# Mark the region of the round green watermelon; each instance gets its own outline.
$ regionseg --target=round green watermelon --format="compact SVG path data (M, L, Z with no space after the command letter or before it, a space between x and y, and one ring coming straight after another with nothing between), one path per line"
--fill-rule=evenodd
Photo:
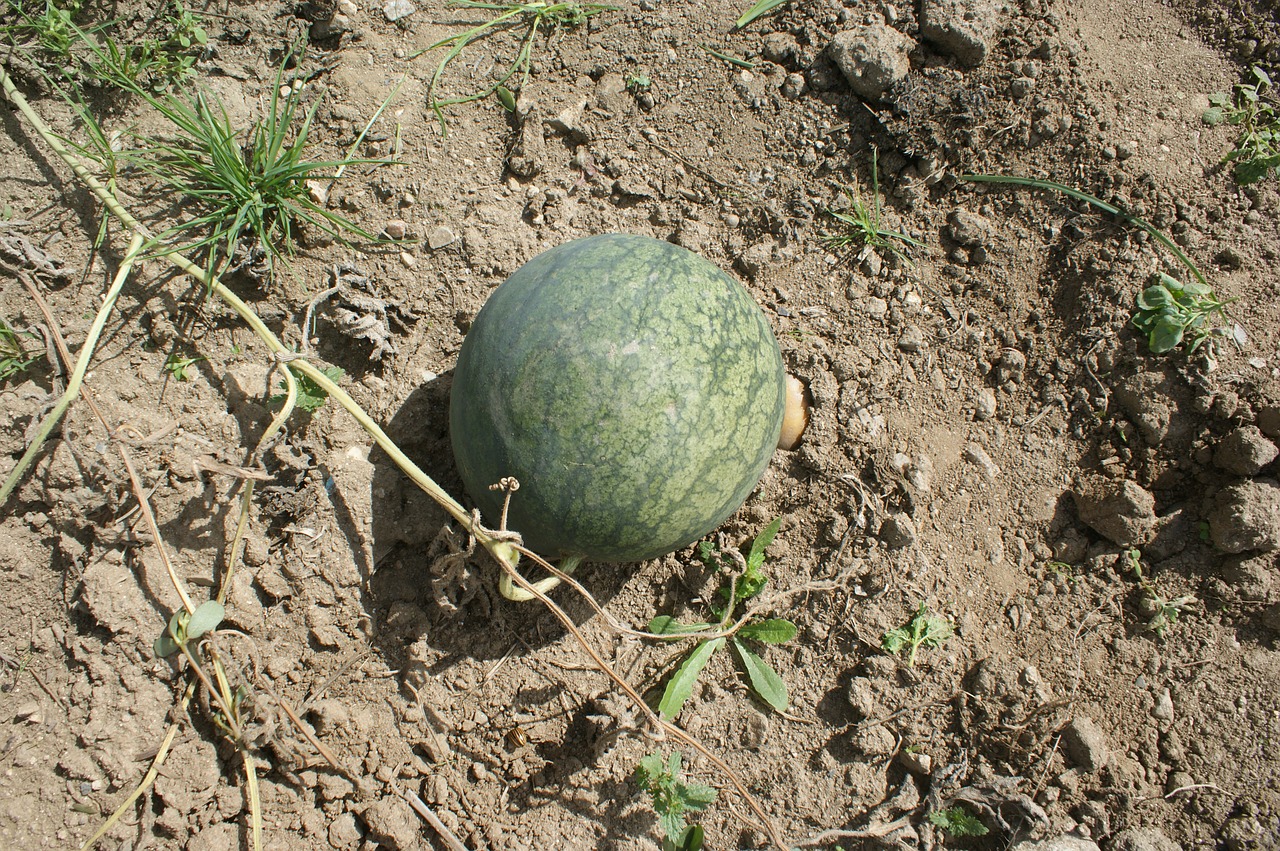
M501 517L502 494L489 488L505 476L517 477L521 487L512 495L507 525L532 549L547 557L579 557L601 562L632 562L651 558L685 547L716 528L741 505L758 482L778 442L784 409L786 378L779 347L764 314L743 287L707 260L670 243L639 236L611 234L575 239L536 256L501 283L478 313L461 347L453 379L450 418L452 444L462 483L491 526Z

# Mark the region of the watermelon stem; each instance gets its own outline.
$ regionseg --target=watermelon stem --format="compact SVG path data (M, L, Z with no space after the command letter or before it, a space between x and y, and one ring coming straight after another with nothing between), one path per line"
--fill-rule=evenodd
M515 571L513 562L510 571L505 570L499 580L499 591L506 599L518 602L523 602L538 599L537 595L516 585L512 575ZM562 582L561 577L551 576L532 583L533 587L544 595ZM571 574L583 561L583 556L568 556L562 559L558 567L563 574Z

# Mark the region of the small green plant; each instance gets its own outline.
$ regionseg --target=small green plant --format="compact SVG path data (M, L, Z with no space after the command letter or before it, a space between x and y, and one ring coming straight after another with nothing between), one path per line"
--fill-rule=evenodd
M969 813L963 808L957 805L946 809L933 811L928 814L928 818L931 824L953 837L978 837L987 835L989 830L979 819Z
M1271 79L1262 68L1255 66L1250 69L1251 82L1236 84L1233 95L1218 93L1209 96L1210 108L1203 113L1203 120L1210 125L1227 124L1241 128L1232 150L1223 158L1222 163L1234 163L1233 176L1238 185L1248 185L1275 175L1280 163L1280 112L1268 91L1272 85Z
M1143 571L1141 550L1130 548L1124 552L1123 556L1128 568L1134 575L1142 595L1139 602L1139 609L1148 620L1144 627L1144 631L1154 632L1159 639L1164 640L1169 629L1176 625L1182 613L1190 610L1198 601L1193 595L1184 595L1171 599L1165 597L1158 592Z
M857 189L846 186L842 190L849 203L848 211L828 209L826 213L845 226L841 232L823 235L822 239L828 245L838 249L846 249L859 247L884 251L910 262L900 246L924 247L923 243L903 233L886 229L881 226L881 211L878 178L878 150L872 146L872 197L870 207L865 203Z
M717 798L717 790L705 785L686 782L681 769L681 754L677 750L664 759L659 753L652 753L642 758L634 776L635 781L642 791L651 796L652 805L664 834L663 851L699 851L703 843L703 831L699 825L686 825L686 814L704 811Z
M191 378L187 371L197 362L205 360L203 356L185 357L177 353L172 353L167 358L163 368L177 381L184 382Z
M164 30L161 37L124 41L103 34L102 47L94 52L89 64L91 77L109 87L121 79L130 80L137 86L156 92L179 85L194 74L194 66L208 43L208 37L200 18L176 1L159 21Z
M38 339L35 335L29 332L15 330L6 320L0 318L0 381L4 381L25 371L41 357L41 353L29 351L24 344L24 338Z
M625 82L627 90L635 94L647 91L651 86L652 82L650 76L640 73L636 73L628 76Z
M163 658L180 651L190 656L192 644L218 627L225 616L224 607L215 600L208 600L196 607L194 612L189 612L184 608L180 608L171 618L165 630L153 643L153 650L157 656Z
M705 541L699 545L700 557L707 566L718 572L741 570L716 594L720 605L710 605L717 622L681 623L669 615L656 616L647 626L651 633L676 638L707 631L717 631L717 635L699 641L688 654L667 683L658 705L658 712L665 718L674 718L689 698L700 674L717 651L728 642L733 648L746 674L751 689L775 710L785 711L788 701L787 687L777 672L747 645L747 639L770 645L784 643L795 637L798 628L789 620L751 618L734 631L730 629L736 610L742 603L759 595L768 581L763 571L767 548L780 528L781 518L777 518L756 536L745 559L736 551L726 552Z
M1210 286L1193 281L1185 284L1166 274L1160 273L1153 282L1137 296L1135 312L1130 323L1146 336L1150 351L1157 354L1167 353L1187 342L1187 354L1194 353L1200 346L1215 337L1229 335L1228 329L1213 320L1226 321L1225 307L1231 302L1218 299Z
M882 649L891 655L898 655L905 647L908 651L907 659L909 667L914 667L919 647L936 648L952 635L953 629L949 621L944 618L929 614L923 601L914 615L906 625L886 632L882 639Z
M549 0L532 0L528 2L481 2L477 0L452 0L452 6L495 13L492 17L462 32L446 37L411 55L411 59L441 48L449 48L432 76L427 95L428 104L436 114L443 133L448 134L443 112L446 107L473 102L485 98L501 89L518 91L526 84L531 68L533 47L539 31L561 27L576 28L592 16L617 7L598 3L556 2ZM523 28L523 34L515 58L493 82L468 95L438 100L435 93L440 80L449 65L471 44L494 33Z
M7 0L8 11L16 18L17 22L0 27L0 32L4 33L11 44L33 41L46 53L61 61L70 60L77 38L74 17L81 9L80 0L48 0L35 4L35 10L27 8L28 4L15 0Z
M313 412L323 406L328 397L327 392L306 375L297 374L298 393L295 405L299 409L308 413ZM331 366L320 369L321 373L335 383L346 373L340 366ZM274 403L280 403L286 398L284 393L270 397L268 401ZM286 387L282 381L281 388Z

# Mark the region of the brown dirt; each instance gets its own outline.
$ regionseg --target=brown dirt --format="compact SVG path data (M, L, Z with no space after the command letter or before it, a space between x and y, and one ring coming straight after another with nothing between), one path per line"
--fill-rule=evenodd
M405 58L456 29L463 13L427 3L398 24L360 0L347 33L312 47L316 158L339 156L402 75L405 84L363 152L386 156L399 132L399 165L355 169L329 201L373 231L398 218L420 242L407 250L356 253L314 238L272 290L233 283L292 344L309 301L349 262L368 278L372 295L401 307L379 362L373 341L341 335L333 306L321 306L311 342L320 359L345 369L344 386L431 475L459 496L446 427L449 374L467 323L501 279L539 251L577 236L617 230L675 240L739 275L773 322L789 366L812 390L814 424L797 452L780 452L755 494L721 532L742 543L777 515L785 519L769 561L772 590L829 582L787 606L800 636L767 652L792 694L786 717L755 700L727 656L713 662L679 721L730 762L791 842L908 817L910 828L841 847L987 847L1075 832L1108 848L1164 848L1124 830L1153 827L1181 848L1280 848L1280 599L1274 447L1280 425L1279 197L1274 178L1242 191L1217 164L1233 136L1200 121L1207 93L1229 90L1253 62L1280 72L1276 3L1028 3L1001 9L983 62L968 69L928 45L913 48L907 78L872 104L856 97L823 51L832 36L888 11L895 30L920 41L917 6L797 2L735 33L736 4L641 0L539 41L517 116L491 99L449 109L446 140L424 98L439 54ZM255 685L266 848L445 848L396 793L416 791L470 848L652 849L659 829L629 775L653 748L635 714L544 609L501 600L484 559L449 577L430 573L448 518L397 471L346 413L333 404L295 420L266 459L241 577L230 592L228 623L251 639L228 647L304 716L359 781L330 770ZM154 259L128 283L87 379L109 422L133 427L111 438L79 402L0 518L0 847L77 847L141 780L166 729L183 677L150 648L177 604L114 445L126 440L179 573L199 597L222 575L238 510L239 480L197 467L241 463L269 420L267 350L233 315ZM66 275L35 274L73 350L81 344L124 247L117 228L99 254L90 250L101 210L16 112L4 113L5 262L19 235L64 266ZM1215 358L1152 355L1126 321L1153 270L1179 271L1152 239L1059 195L958 182L965 171L1043 176L1115 200L1171 233L1207 273L1249 341L1218 346ZM246 846L241 761L196 705L183 722L158 780L100 847L214 849ZM264 108L280 51L315 8L232 2L207 19L213 48L198 68L242 122ZM618 620L641 626L660 612L697 617L717 582L688 550L639 566L587 566L581 578ZM830 250L823 242L843 185L870 187L871 145L878 147L885 225L928 243L910 264ZM0 386L0 473L12 469L61 384L45 359ZM673 649L616 636L568 591L556 592L607 658L643 690L659 686ZM724 778L687 752L691 776L724 790L703 818L710 849L765 847ZM955 635L912 667L881 652L880 639L924 602L954 622ZM469 49L444 79L444 95L463 94L517 43L510 34ZM988 839L944 842L924 814L959 800L986 820ZM26 290L7 272L0 280L0 315L19 328L44 322ZM76 137L64 106L27 72L18 84L56 129ZM1147 628L1150 595L1197 598L1161 638ZM117 103L102 118L109 130L148 125L138 107ZM163 369L173 352L203 357L181 383ZM1137 544L1152 592L1143 591L1124 552ZM703 43L757 63L751 71L711 58ZM647 93L626 90L633 73L651 78Z

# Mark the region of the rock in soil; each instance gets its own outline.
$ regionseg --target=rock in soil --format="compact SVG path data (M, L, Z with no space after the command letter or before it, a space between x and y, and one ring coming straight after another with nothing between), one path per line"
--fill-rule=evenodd
M1131 480L1116 481L1097 476L1084 477L1073 494L1080 519L1104 537L1121 547L1142 546L1153 537L1158 522L1154 510L1155 500L1152 494Z
M1241 476L1250 477L1255 475L1274 460L1280 452L1276 445L1265 436L1257 426L1249 425L1237 429L1229 433L1218 445L1212 460L1216 466L1231 473Z
M1109 847L1110 851L1180 851L1181 846L1155 828L1144 828L1140 827L1122 830L1113 837Z
M890 87L905 79L910 68L908 53L914 45L911 38L883 23L837 33L827 47L828 55L844 74L852 90L861 97L870 100L879 100Z
M1226 488L1217 495L1208 517L1210 536L1213 544L1219 549L1232 554L1250 551L1270 552L1280 548L1280 485L1271 480L1254 480L1236 484Z
M1075 764L1089 772L1098 771L1106 765L1110 755L1110 750L1105 732L1090 718L1082 716L1072 720L1063 730L1063 743L1067 754Z
M1093 841L1070 835L1061 836L1041 841L1022 841L1010 847L1009 851L1100 851L1100 847Z
M989 43L999 28L999 6L990 0L922 0L920 14L921 36L942 52L953 56L963 65L973 67L981 64L987 55Z

